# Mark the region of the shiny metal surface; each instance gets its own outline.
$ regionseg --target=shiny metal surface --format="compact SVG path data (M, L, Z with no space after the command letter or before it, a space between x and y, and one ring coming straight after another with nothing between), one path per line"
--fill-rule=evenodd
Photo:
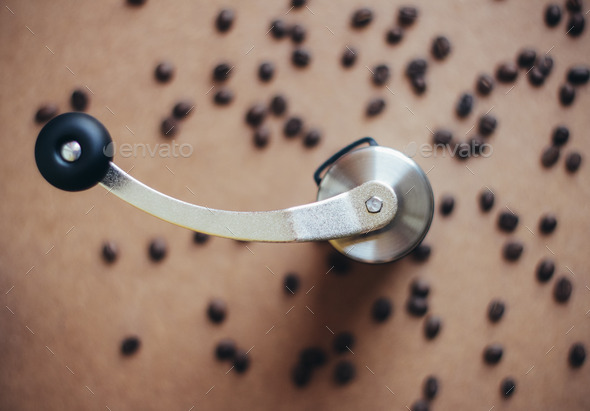
M373 181L366 181L346 191L322 201L282 210L259 212L240 212L211 209L181 201L154 190L132 177L111 162L107 174L101 183L111 193L131 204L161 219L183 227L217 236L248 241L273 242L291 242L320 241L349 236L375 230L385 226L394 218L398 207L398 199L389 185ZM375 196L382 200L382 207L379 212L372 213L367 210L366 201Z
M393 189L398 199L398 209L394 218L387 226L367 234L331 240L330 243L338 250L349 257L362 262L379 263L394 261L406 255L423 240L431 224L434 208L433 192L427 177L421 168L412 160L400 152L389 148L378 146L372 146L355 150L346 154L327 170L321 182L317 198L321 201L351 190L368 181L380 181Z

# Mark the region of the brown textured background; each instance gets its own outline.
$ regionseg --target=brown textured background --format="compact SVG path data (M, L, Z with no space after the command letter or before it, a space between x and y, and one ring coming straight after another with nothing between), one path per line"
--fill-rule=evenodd
M590 284L588 244L588 163L575 175L566 174L562 158L552 170L542 170L538 160L554 126L565 122L573 134L564 151L576 148L589 160L590 92L582 86L573 107L563 109L556 99L569 64L590 62L590 32L576 39L565 36L565 20L551 31L542 23L544 1L415 1L421 17L399 46L386 46L382 36L393 20L401 1L310 1L310 9L293 10L283 19L301 23L309 30L305 46L314 54L310 67L299 71L290 64L291 40L276 41L265 35L271 20L288 12L287 2L149 1L143 8L129 8L124 1L16 1L3 2L0 11L1 184L0 291L0 410L113 409L404 409L420 396L423 379L431 373L440 377L441 389L432 409L589 409L590 364L572 371L566 360L570 344L580 340L590 347ZM142 181L177 198L217 208L259 210L280 208L312 201L316 196L311 174L322 161L346 143L367 134L396 149L431 141L429 129L446 126L462 137L491 106L500 123L493 137L494 156L465 163L447 158L415 158L429 174L437 199L445 192L456 196L454 215L442 219L437 211L427 242L434 248L430 260L422 265L408 260L381 266L356 265L346 278L327 274L329 245L248 244L214 238L202 248L193 244L191 233L142 213L99 188L75 194L59 191L42 180L33 161L33 146L40 127L32 121L39 103L54 101L66 112L71 90L87 85L93 92L89 113L103 121L117 143L163 143L158 124L179 98L190 97L198 104L175 140L195 146L189 159L116 158L116 163ZM555 69L542 88L532 88L521 71L515 89L500 84L490 97L479 99L470 118L459 122L452 111L459 93L472 89L477 74L513 57L527 44L554 57ZM254 150L243 116L249 104L267 101L277 91L289 96L289 112L322 129L325 140L311 151L281 136L282 122L271 118L272 142L264 151ZM335 358L315 374L309 388L296 389L289 377L299 349L312 343L330 349L333 335L326 329L355 332L357 379L346 387L337 387L331 380ZM445 33L454 45L451 56L443 63L431 62L426 95L416 98L402 72L410 58L427 55L432 37ZM445 325L437 338L429 342L423 338L423 320L410 317L404 309L410 281L419 275L431 281L430 312L442 316ZM507 205L522 217L514 236L527 244L521 260L511 265L501 260L501 247L509 236L496 229L496 216ZM215 342L228 335L251 352L251 368L241 376L213 358ZM232 105L224 109L212 105L210 72L221 59L236 65L228 85L237 95ZM371 84L366 67L385 61L393 67L392 94ZM381 294L393 298L396 311L387 323L374 325L369 314L372 302ZM212 325L205 316L206 303L216 295L229 303L229 317L221 326ZM563 274L572 278L575 290L569 303L558 306L552 298L554 279ZM378 13L372 25L359 32L348 27L353 9L368 4ZM219 8L230 6L237 11L235 26L226 36L217 34L212 24ZM557 270L550 284L540 285L534 278L536 263L554 251ZM157 234L169 242L168 258L156 265L147 259L147 244ZM171 84L159 85L153 80L153 66L162 59L170 59L178 69ZM480 357L485 344L497 341L505 345L504 359L495 367L486 366ZM486 321L487 304L496 296L507 302L506 316L495 326ZM136 332L143 342L136 356L122 359L118 349L122 338ZM122 252L114 266L103 264L99 249L106 238L118 242ZM537 233L538 218L550 210L560 219L556 232L546 238ZM289 269L301 273L301 291L291 298L282 291L282 278ZM389 103L382 116L368 120L363 116L367 100L382 95ZM483 216L475 199L484 185L496 192L496 207ZM269 84L259 84L255 69L266 58L277 64L276 78ZM361 52L355 68L342 70L338 58L347 43ZM516 395L505 401L499 394L500 380L509 374L517 379Z

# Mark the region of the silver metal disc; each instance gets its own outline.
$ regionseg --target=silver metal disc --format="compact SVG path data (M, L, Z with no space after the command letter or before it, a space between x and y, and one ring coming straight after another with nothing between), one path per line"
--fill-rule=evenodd
M372 263L383 263L396 260L408 254L423 240L430 226L433 217L434 201L432 189L425 173L415 162L397 150L379 146L370 146L349 152L340 158L328 169L320 183L317 199L322 200L338 195L371 180L376 180L391 186L398 198L398 207L396 215L387 226L367 234L331 240L329 241L338 251L355 260Z

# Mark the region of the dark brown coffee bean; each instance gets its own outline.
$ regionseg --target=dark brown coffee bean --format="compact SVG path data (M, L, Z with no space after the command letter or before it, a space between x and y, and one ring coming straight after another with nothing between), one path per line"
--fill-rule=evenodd
M497 121L496 119L493 115L487 114L480 117L479 122L479 132L480 132L482 136L488 136L492 134L495 130L497 126Z
M295 50L294 49L292 56L292 61L295 66L300 67L306 67L309 63L311 59L311 55L310 54L306 49L300 48Z
M160 129L162 136L170 138L171 137L175 136L179 130L179 126L178 122L173 116L169 116L163 120L161 124Z
M390 299L386 297L381 297L374 301L371 311L373 319L378 322L382 322L388 319L393 311L393 307L392 303Z
M102 255L104 260L109 263L113 263L117 258L119 253L119 250L117 244L112 241L107 241L103 244L102 251Z
M419 399L414 402L411 407L411 411L429 411L429 405L427 401L423 399Z
M486 188L480 193L479 200L479 204L482 211L486 212L490 211L494 204L495 200L495 196L493 192Z
M40 124L44 123L48 121L57 115L59 110L57 104L50 103L41 106L37 111L35 115L35 121Z
M291 117L286 121L283 129L285 137L292 138L298 135L301 131L303 127L303 122L301 118L297 117Z
M366 115L370 117L376 116L377 115L381 113L386 106L386 103L384 99L380 98L375 98L371 100L370 100L367 106L366 111Z
M501 82L506 83L514 82L518 75L518 69L517 65L511 62L507 62L502 64L497 68L496 75L497 80Z
M491 322L498 322L502 317L505 311L505 306L504 302L498 299L494 299L489 303L488 310L488 317Z
M310 129L306 134L304 138L303 143L305 147L310 148L315 147L321 140L321 134L319 130L315 129Z
M418 76L424 76L426 73L428 68L428 64L426 60L422 58L418 58L410 61L407 66L405 72L406 76L412 78Z
M573 37L578 37L583 33L585 26L585 16L581 13L572 13L566 27L567 34Z
M306 36L306 31L304 27L300 25L297 24L292 27L291 32L291 39L294 43L299 44L303 42L305 40Z
M471 154L473 150L472 146L469 143L465 142L461 142L457 144L456 144L455 148L456 158L459 160L464 160L470 157Z
M357 55L357 50L349 46L347 46L344 51L341 58L341 63L343 67L348 68L353 66L356 61Z
M412 88L416 94L420 95L424 93L426 91L427 87L426 81L424 77L422 76L415 76L411 78L411 82Z
M373 83L378 86L381 86L385 84L389 81L390 77L390 70L388 66L384 64L379 64L381 65L378 65L373 68L372 79Z
M266 109L263 104L253 104L250 108L246 114L245 120L249 125L253 127L257 127L261 125L265 119L267 114Z
M298 274L293 272L289 272L291 273L287 273L284 279L284 283L285 291L288 295L293 295L298 291L300 284L300 279Z
M394 26L386 31L386 36L385 34L386 41L388 44L393 45L400 43L404 36L404 32L402 28L398 26Z
M227 63L221 63L217 65L216 65L213 71L213 76L214 80L223 82L229 78L231 71L233 67L231 66Z
M536 87L543 85L543 84L545 80L545 76L544 75L538 67L534 67L532 68L531 68L527 75L530 84Z
M210 301L207 311L208 316L211 321L218 324L224 321L227 314L227 306L225 302L219 298L215 298Z
M398 13L398 21L400 25L405 26L409 26L413 24L418 17L418 9L410 6L400 7Z
M333 348L335 352L339 354L348 352L354 348L355 339L353 334L349 332L345 331L338 334L334 337Z
M493 364L497 364L501 359L503 355L503 349L502 345L497 343L493 343L485 347L483 355L484 361L488 364L492 365Z
M424 325L424 332L427 339L434 339L438 334L442 325L442 321L441 321L440 317L431 315L426 318Z
M351 268L350 259L344 255L338 252L333 252L329 254L328 260L328 264L331 270L333 270L336 275L345 275L349 273Z
M313 369L302 364L298 362L295 366L292 371L292 379L294 384L298 387L305 387L311 381L312 373Z
M550 4L546 7L545 12L545 22L548 27L553 27L559 24L562 15L561 8L559 5L555 4Z
M434 132L433 137L433 144L436 146L445 146L449 145L452 141L453 140L453 136L452 132L446 129L438 129Z
M270 81L273 77L275 68L274 69L274 65L270 62L263 62L259 67L258 74L261 81L266 82Z
M478 78L476 84L476 88L479 94L485 96L490 94L493 89L495 84L494 80L490 75L486 74L481 74Z
M503 250L503 254L505 259L509 261L513 262L519 259L522 254L524 247L522 243L518 241L510 241L505 244Z
M558 161L560 154L559 148L555 146L548 146L543 152L541 158L541 163L545 168L549 168L551 167Z
M513 232L517 226L519 221L519 217L515 214L507 211L504 211L499 214L498 221L498 226L502 231L509 232Z
M469 115L473 109L474 101L474 96L469 93L463 93L460 97L456 105L455 111L459 117L463 118Z
M371 9L367 8L360 8L353 13L351 20L351 25L356 28L360 28L368 26L371 22L373 18L373 13Z
M506 398L507 398L513 395L516 389L516 383L514 379L510 377L507 377L502 380L500 387L501 394Z
M427 297L429 293L430 289L430 285L428 281L424 279L420 278L415 278L417 279L413 280L410 286L410 290L412 295L422 297Z
M259 126L256 130L253 135L253 142L256 148L263 148L267 146L270 141L270 131L267 127L263 126Z
M249 368L250 364L250 359L248 354L245 350L239 349L235 352L233 363L234 367L234 369L239 373L244 373Z
M234 95L232 91L226 88L221 88L214 96L214 102L218 105L226 105L230 104L233 100Z
M215 349L215 354L218 360L226 360L231 359L235 356L236 348L237 350L236 344L232 339L227 338L220 340Z
M174 107L172 113L175 118L180 119L186 118L191 112L194 107L194 105L192 101L184 100L183 101L179 101Z
M356 368L352 362L347 360L342 360L337 363L334 370L334 379L336 383L340 385L344 385L348 383L354 379L356 375Z
M193 237L193 239L194 243L199 244L204 244L208 241L210 240L210 235L204 233L198 232L194 232Z
M590 78L590 69L586 66L574 66L568 70L567 77L568 82L575 85L582 85L587 83Z
M552 259L545 259L541 260L537 266L536 273L536 278L541 282L546 282L550 280L555 270L555 265Z
M165 61L160 63L156 66L155 73L156 80L162 83L168 82L173 78L175 70L173 65L169 62Z
M445 195L441 198L440 207L440 212L443 216L447 216L451 214L454 208L455 202L454 197L450 195Z
M436 396L438 392L439 388L439 384L438 380L435 376L431 375L426 378L423 384L423 394L425 398L429 400L433 400Z
M299 362L305 366L309 368L316 368L325 365L327 360L327 356L323 349L316 347L307 347L300 352Z
M70 103L73 109L77 111L85 111L89 104L89 96L87 92L82 89L77 89L73 91L70 99Z
M135 353L139 350L141 343L138 337L134 336L131 336L124 339L121 345L121 353L126 356L129 356Z
M538 59L536 66L539 70L545 77L549 76L552 70L554 62L551 56L546 55Z
M566 7L568 11L573 13L575 12L579 12L582 10L583 6L583 1L581 0L567 0L566 3Z
M531 48L525 48L520 51L517 57L517 62L520 67L528 69L532 67L535 63L536 58L537 54L535 50Z
M140 6L146 3L147 0L127 0L127 4L128 4L132 6Z
M577 368L583 365L586 357L586 350L584 345L580 342L573 344L570 349L568 358L570 364L573 368Z
M307 0L291 0L291 3L292 7L297 8L299 8L304 6L307 4Z
M571 295L573 288L571 281L567 277L563 276L556 281L554 288L554 297L556 301L560 303L564 303L568 301Z
M439 36L434 39L432 44L431 51L434 58L438 60L442 60L446 58L450 54L451 50L451 46L450 42L447 37L443 36Z
M411 314L415 316L421 316L425 315L428 310L428 303L426 298L415 296L410 296L406 305L407 311Z
M575 151L569 153L566 157L566 163L565 161L566 169L568 172L572 173L576 172L579 168L581 164L582 160L582 158L581 154Z
M161 237L156 237L150 242L149 249L149 256L151 260L157 262L162 260L166 257L167 253L167 244L165 240Z
M570 134L569 129L565 126L561 125L556 127L553 131L552 137L552 141L555 146L561 146L566 144L569 138Z
M545 214L541 219L539 223L539 230L544 234L548 234L552 233L555 229L557 225L557 220L554 214Z
M276 116L280 116L284 114L287 109L287 102L286 98L282 95L279 94L272 97L270 104L270 112Z
M282 20L278 19L271 22L271 24L270 31L272 36L276 39L280 39L284 37L288 32L288 28L286 23Z
M411 252L413 259L417 261L422 262L426 261L430 257L431 251L431 246L427 244L421 243Z
M219 32L226 32L230 30L233 24L235 17L234 11L230 9L222 9L219 13L216 20L216 26Z
M559 97L560 101L563 106L568 106L572 104L575 98L576 94L574 87L571 84L567 83L563 85L562 85L559 91Z

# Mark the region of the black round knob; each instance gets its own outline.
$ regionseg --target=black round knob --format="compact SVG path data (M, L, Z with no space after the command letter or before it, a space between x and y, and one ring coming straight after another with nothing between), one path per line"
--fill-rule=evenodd
M72 112L57 116L45 125L38 135L35 147L35 158L38 169L44 178L55 187L68 191L81 191L92 187L102 180L108 170L109 164L113 157L112 148L112 140L106 128L95 118L84 113Z

